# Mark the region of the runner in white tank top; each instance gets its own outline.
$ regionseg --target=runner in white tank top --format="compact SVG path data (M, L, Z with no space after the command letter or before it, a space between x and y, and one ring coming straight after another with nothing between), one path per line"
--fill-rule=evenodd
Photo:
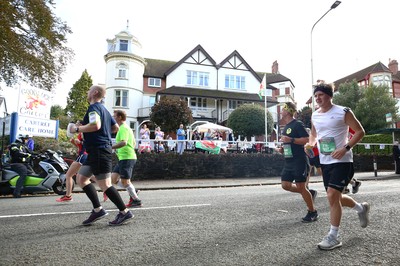
M323 250L331 250L342 246L342 242L338 239L338 234L340 223L342 216L342 206L353 208L358 213L361 227L364 228L369 224L369 215L370 205L366 202L360 204L347 195L342 194L343 189L347 186L351 178L353 159L351 148L359 142L363 137L365 132L362 126L350 109L332 104L333 90L331 86L326 84L318 84L314 90L314 97L319 107L312 115L312 127L308 145L313 146L318 141L323 178L330 209L330 220L331 226L329 232L317 246ZM350 126L356 132L348 142L348 132Z
M320 153L320 164L329 164L341 162L353 162L353 155L351 150L345 153L341 159L330 157L331 152L338 148L345 147L347 143L348 138L347 138L349 126L345 123L345 116L349 109L349 108L336 105L332 105L332 107L326 112L321 112L318 110L312 114L312 123L319 126L315 128L317 135L317 143ZM336 149L330 150L333 146Z

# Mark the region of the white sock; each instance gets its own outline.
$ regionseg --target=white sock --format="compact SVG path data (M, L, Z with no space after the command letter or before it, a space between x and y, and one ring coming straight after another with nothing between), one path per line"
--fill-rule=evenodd
M329 235L331 235L335 237L336 238L338 237L339 227L331 225L330 232L329 230Z
M360 204L362 203L356 203L354 207L352 208L359 213L363 211L364 209L362 205Z
M133 185L131 184L127 187L126 188L126 189L131 198L136 199L138 199L138 196Z

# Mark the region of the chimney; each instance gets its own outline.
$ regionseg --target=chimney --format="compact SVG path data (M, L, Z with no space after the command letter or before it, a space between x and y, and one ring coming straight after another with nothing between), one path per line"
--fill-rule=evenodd
M273 63L272 68L272 74L279 74L279 67L276 59Z
M389 58L389 63L388 67L394 76L395 75L396 75L398 71L398 64L397 60L393 60L395 59L391 60Z

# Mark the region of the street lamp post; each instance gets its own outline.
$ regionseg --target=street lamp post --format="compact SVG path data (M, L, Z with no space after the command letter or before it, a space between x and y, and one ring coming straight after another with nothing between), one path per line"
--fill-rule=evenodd
M312 36L314 28L319 21L324 17L332 10L336 8L341 2L342 1L335 1L327 12L320 17L314 24L312 27L311 32L311 76L312 84L311 82L312 94L311 102L312 104L312 111L313 113L315 109L314 96L314 90L313 86L314 82L313 71L313 40Z

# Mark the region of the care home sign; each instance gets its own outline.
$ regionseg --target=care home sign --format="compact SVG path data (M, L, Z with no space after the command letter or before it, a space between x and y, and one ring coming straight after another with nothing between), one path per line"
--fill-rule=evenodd
M18 116L17 131L17 137L19 134L26 135L30 135L42 137L46 137L57 138L58 132L57 130L58 126L58 121L54 120L49 120L41 119L25 116Z
M31 135L35 136L57 138L58 134L58 121L54 120L50 120L50 113L52 102L52 93L48 91L30 87L28 88L19 88L18 113L12 113L12 126L15 136L21 135Z
M42 119L50 119L50 113L52 101L52 93L48 91L35 88L20 88L19 90L18 111L18 115L25 116Z

